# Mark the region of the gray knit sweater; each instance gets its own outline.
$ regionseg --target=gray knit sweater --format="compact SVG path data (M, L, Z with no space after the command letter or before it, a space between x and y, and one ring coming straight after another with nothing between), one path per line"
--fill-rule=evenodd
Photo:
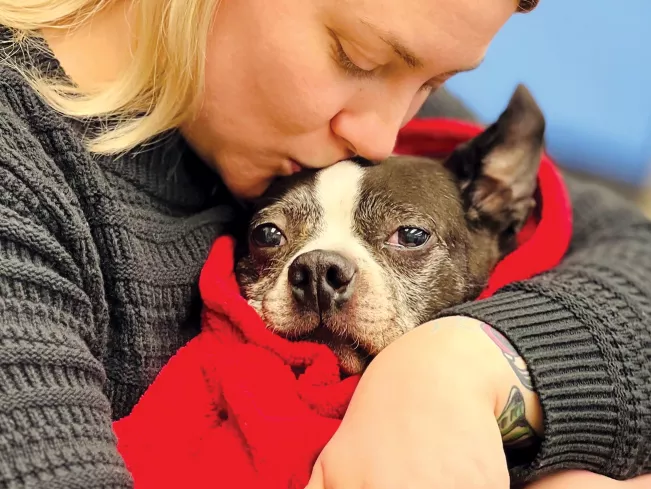
M129 488L132 483L117 451L110 422L127 414L170 356L198 331L200 304L197 288L198 275L213 239L223 231L231 210L225 190L177 137L164 144L116 159L90 157L80 143L79 131L43 104L18 74L0 66L0 487L97 488ZM511 285L489 300L463 305L450 312L480 317L506 334L526 359L544 408L547 436L536 459L529 466L512 468L515 481L562 468L583 467L621 479L651 469L651 224L628 204L600 187L569 181L577 221L571 251L562 266L535 279ZM37 58L41 67L58 71L57 63L46 54Z

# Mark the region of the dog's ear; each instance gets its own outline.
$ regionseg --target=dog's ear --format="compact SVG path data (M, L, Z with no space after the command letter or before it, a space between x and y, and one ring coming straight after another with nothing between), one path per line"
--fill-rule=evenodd
M445 162L445 166L457 177L464 202L467 218L472 225L488 227L498 233L517 233L526 221L535 203L534 198L537 186L537 175L544 143L545 119L539 107L524 85L518 85L507 107L497 120L478 136L456 149Z

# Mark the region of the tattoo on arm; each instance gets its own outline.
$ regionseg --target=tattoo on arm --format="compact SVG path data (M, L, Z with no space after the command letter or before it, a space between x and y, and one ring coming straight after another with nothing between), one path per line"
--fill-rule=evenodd
M511 389L508 400L505 407L497 420L504 446L509 449L530 447L535 442L537 435L535 431L527 420L524 399L520 390L515 385Z
M534 391L531 379L526 364L506 337L489 325L482 323L481 328L498 347L521 383L521 386L512 386L506 404L497 420L509 465L518 465L532 456L536 451L541 439L526 417L526 404L522 388L532 392Z
M489 337L497 345L522 384L527 390L534 391L529 373L525 363L511 344L506 338L506 337L490 326L482 322L481 328Z
M509 467L513 467L527 464L532 461L539 449L541 441L540 437L533 428L526 417L525 401L519 388L513 385L507 403L497 420L503 442L505 456Z

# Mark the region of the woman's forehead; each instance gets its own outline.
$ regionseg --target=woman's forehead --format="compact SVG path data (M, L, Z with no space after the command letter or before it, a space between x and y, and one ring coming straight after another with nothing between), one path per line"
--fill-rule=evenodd
M452 70L463 70L473 67L480 62L489 43L500 28L516 10L518 0L336 0L331 3L335 8L331 10L335 21L346 25L349 31L358 36L372 36L389 44L403 57L418 60L421 65L437 64L436 68L444 68Z

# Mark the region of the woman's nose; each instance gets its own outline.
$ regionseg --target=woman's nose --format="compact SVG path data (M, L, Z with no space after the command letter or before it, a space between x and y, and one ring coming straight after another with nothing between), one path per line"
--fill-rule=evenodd
M358 114L340 112L331 122L332 131L344 141L353 153L371 160L382 160L390 156L394 148L400 124L382 120L375 111Z
M414 115L422 101L413 99L408 102L400 105L395 104L391 107L384 105L382 113L371 108L364 110L349 110L345 109L338 113L331 121L331 128L334 134L343 140L350 150L356 154L370 160L382 160L387 158L392 154L398 133L402 126Z

